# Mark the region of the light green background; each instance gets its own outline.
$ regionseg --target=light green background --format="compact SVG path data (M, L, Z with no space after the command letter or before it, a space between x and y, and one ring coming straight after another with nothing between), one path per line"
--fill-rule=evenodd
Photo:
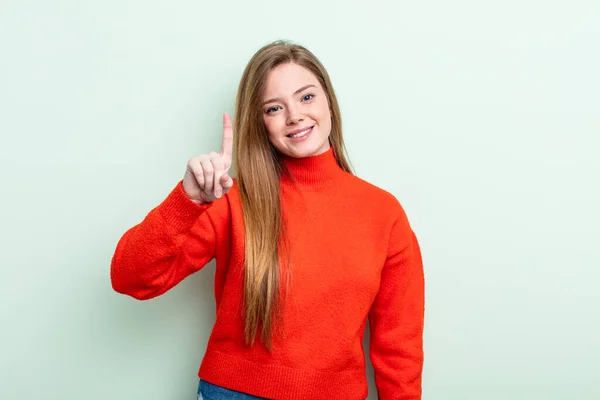
M248 59L262 44L284 37L308 46L327 66L340 99L349 154L359 176L395 194L403 204L422 243L427 282L424 389L425 400L600 399L600 211L600 4L596 1L426 1L320 1L288 2L262 1L5 1L0 2L1 263L0 398L4 400L195 399L196 374L214 318L212 289L213 263L158 299L143 303L112 292L109 280L109 262L119 237L158 204L182 177L188 158L219 148L222 112L231 112L238 80ZM369 366L372 399L376 399Z

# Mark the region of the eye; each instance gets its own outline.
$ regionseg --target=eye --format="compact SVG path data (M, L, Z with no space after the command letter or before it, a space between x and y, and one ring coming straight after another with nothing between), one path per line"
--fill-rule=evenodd
M302 100L304 101L308 101L312 99L313 97L314 99L314 95L312 94L308 94L304 96L303 96Z
M266 111L267 114L271 114L270 113L278 111L279 107L280 106L273 106L275 107L268 108Z

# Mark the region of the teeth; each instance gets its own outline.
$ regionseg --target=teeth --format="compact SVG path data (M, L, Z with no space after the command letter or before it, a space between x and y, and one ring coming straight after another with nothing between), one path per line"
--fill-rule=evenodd
M290 135L289 136L293 138L301 136L305 134L309 131L310 131L311 128L309 128L305 130L296 134Z

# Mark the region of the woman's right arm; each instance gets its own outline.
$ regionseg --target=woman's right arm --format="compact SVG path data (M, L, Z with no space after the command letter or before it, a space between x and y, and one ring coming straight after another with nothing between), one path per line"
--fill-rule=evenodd
M161 295L191 274L199 270L214 257L215 231L206 210L211 207L213 203L196 204L188 199L180 182L160 205L148 213L142 222L127 230L118 243L112 259L110 275L113 289L120 293L128 295L140 300L145 300Z
M212 208L213 202L228 192L234 183L228 172L231 166L232 142L232 134L231 121L226 113L224 117L223 141L220 153L211 153L193 158L189 161L184 178L161 204L148 213L143 221L126 231L119 241L112 259L110 275L113 290L143 300L156 297L164 293L188 276L204 267L215 255L216 231L207 209Z

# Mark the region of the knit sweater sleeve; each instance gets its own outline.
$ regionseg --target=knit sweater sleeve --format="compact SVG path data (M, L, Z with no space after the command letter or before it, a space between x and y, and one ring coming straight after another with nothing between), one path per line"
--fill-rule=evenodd
M207 210L212 207L213 203L199 205L191 201L184 193L181 180L163 202L147 214L143 221L127 230L119 240L111 262L110 276L113 289L117 292L128 295L140 300L150 299L163 294L191 274L199 270L215 256L216 234Z
M421 253L417 239L408 222L402 208L391 229L387 257L382 271L380 288L369 314L370 330L370 358L374 368L376 386L380 400L420 400L422 393L421 387L423 360L424 286L424 277Z

